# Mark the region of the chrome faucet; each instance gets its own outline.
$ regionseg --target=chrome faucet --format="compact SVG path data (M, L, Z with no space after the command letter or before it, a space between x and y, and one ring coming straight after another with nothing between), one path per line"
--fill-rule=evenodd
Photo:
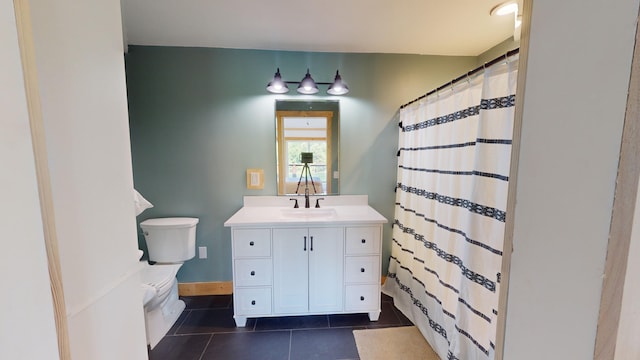
M305 189L305 208L310 208L309 190L307 186Z

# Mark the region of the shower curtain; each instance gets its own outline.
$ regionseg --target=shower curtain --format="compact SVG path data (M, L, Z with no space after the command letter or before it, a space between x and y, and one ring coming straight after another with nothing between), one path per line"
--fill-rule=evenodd
M504 232L517 72L517 54L488 67L478 74L456 82L446 88L403 107L400 111L400 126L395 213L392 233L393 237L389 269L383 292L394 298L395 305L417 326L441 359L494 359L496 324Z

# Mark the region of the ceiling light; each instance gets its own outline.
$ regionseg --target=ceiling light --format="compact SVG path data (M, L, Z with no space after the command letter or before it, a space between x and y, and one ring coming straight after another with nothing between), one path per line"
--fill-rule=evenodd
M503 3L496 6L490 11L490 15L494 15L501 16L513 13L517 14L518 10L518 5L516 2L512 1L508 1L508 2Z
M297 92L306 95L311 95L319 92L318 85L329 85L327 92L330 95L343 95L348 93L349 89L346 83L342 79L338 71L337 71L333 82L315 82L311 76L308 68L303 79L299 82L287 81L282 80L279 69L278 68L274 76L273 80L269 82L266 88L269 92L277 94L283 94L289 91L287 84L298 84Z
M272 81L268 83L267 88L268 92L280 94L286 93L290 90L286 84L282 79L278 67L277 72L276 72Z

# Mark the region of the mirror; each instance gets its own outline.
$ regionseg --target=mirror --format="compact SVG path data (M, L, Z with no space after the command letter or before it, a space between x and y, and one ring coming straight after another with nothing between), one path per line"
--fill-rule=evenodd
M275 105L276 125L277 177L278 195L304 194L307 188L310 195L334 195L339 194L339 106L338 100L314 101L303 101L277 100Z

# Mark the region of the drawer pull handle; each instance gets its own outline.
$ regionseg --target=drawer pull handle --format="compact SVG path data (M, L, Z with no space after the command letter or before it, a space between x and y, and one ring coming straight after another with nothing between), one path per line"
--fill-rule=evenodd
M311 236L310 239L310 251L313 251L313 236Z
M361 268L360 270L362 274L363 273L365 272L365 268Z
M360 300L363 301L365 300L364 296L360 296Z
M307 236L304 236L304 244L303 251L307 251Z
M255 271L251 271L250 274L251 276L255 276Z
M364 239L361 239L361 243L364 244L366 243L366 239L362 238Z
M254 301L253 299L251 302L251 305L255 305L256 303L255 299Z
M255 242L254 244L254 241L250 241L249 245L252 246L254 246Z

